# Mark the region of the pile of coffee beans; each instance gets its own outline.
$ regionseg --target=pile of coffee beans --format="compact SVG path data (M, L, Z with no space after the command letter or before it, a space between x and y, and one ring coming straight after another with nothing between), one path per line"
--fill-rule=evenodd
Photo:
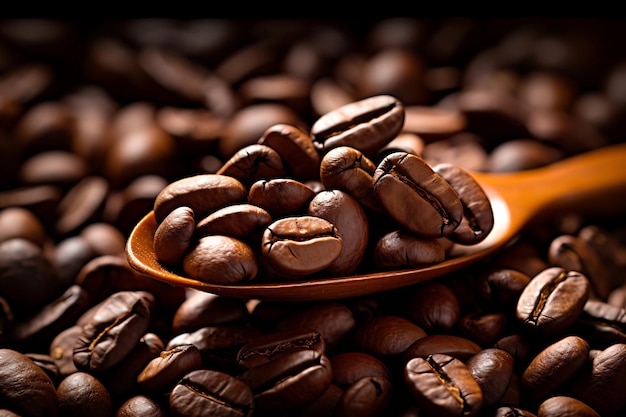
M346 104L324 115L314 123L310 134L286 124L270 126L256 144L244 146L214 174L198 174L182 178L166 186L156 197L153 209L157 224L153 247L159 261L191 278L214 284L233 284L261 277L256 281L311 279L318 273L328 276L349 275L361 267L368 251L374 262L365 264L364 272L377 268L416 267L435 264L444 260L453 243L476 244L485 239L494 226L493 212L487 194L471 175L462 168L449 163L440 163L433 167L409 149L389 147L389 143L399 136L405 117L403 104L393 96L379 95ZM307 167L307 177L297 178L290 166ZM384 148L386 153L378 159L371 160ZM376 224L376 233L370 233L370 224Z
M442 188L457 190L446 202L458 207L458 185L469 171L510 172L548 165L563 158L624 141L626 117L626 54L620 44L625 30L619 21L608 19L484 19L457 17L436 19L392 18L364 21L293 19L135 19L91 22L44 19L5 19L0 22L0 416L399 416L623 416L626 409L626 223L618 195L603 216L571 210L535 220L503 251L485 262L432 281L364 297L312 302L292 302L231 298L169 285L138 273L129 266L124 250L128 235L136 223L168 197L162 193L189 177L222 190L212 197L239 190L239 203L197 217L197 205L164 205L158 216L173 221L155 236L155 249L163 263L178 263L186 250L184 237L198 232L215 237L220 227L269 243L249 249L261 262L252 267L272 269L275 279L302 279L322 272L338 276L377 268L393 268L425 251L410 252L409 236L446 246L448 241L471 245L476 236L446 225L442 216L421 223L396 200L410 200L424 177L411 177L419 165ZM290 236L296 217L314 231L318 251L365 255L323 262L310 254L290 263L279 237ZM239 257L247 252L233 239L218 239L199 246L201 252L231 246ZM206 262L191 263L191 269L203 275ZM365 187L378 174L380 190ZM350 214L336 218L335 206ZM375 252L379 241L389 252ZM369 130L358 130L365 117ZM358 114L354 124L341 123Z

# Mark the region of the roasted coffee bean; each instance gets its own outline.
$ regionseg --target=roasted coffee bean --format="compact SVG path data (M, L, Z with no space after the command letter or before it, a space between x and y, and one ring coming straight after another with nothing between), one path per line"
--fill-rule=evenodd
M70 374L62 380L57 387L57 391L59 406L59 415L75 417L83 416L87 415L107 417L112 415L113 411L113 404L111 396L107 388L101 381L91 374L83 371Z
M513 376L514 368L514 357L507 352L503 350L495 348L487 348L470 357L465 363L471 374L480 387L483 395L483 407L488 409L499 404L506 392Z
M405 105L405 122L403 127L403 131L412 133L417 135L427 143L432 143L449 138L455 134L465 131L467 126L467 121L465 116L462 112L451 109L422 105Z
M389 407L392 401L393 387L390 379L378 376L371 376L361 378L346 388L336 407L336 416L350 416L354 415L367 416L376 416L383 415Z
M45 254L42 247L32 241L22 238L14 238L0 242L0 293L13 309L33 308L44 304L53 299L60 286L59 279L51 262Z
M66 236L75 233L88 224L96 221L102 214L111 186L106 178L98 175L91 175L83 178L72 187L64 196L57 207L57 217L54 232L60 236Z
M111 368L127 356L138 343L149 327L154 300L149 298L142 292L128 291L122 291L109 296L97 309L91 319L84 327L74 346L73 360L78 369L88 372L101 372Z
M445 179L433 171L431 167L422 159L415 155L401 152L388 155L378 166L373 176L374 186L374 193L389 215L410 232L423 237L432 238L448 236L457 228L461 221L463 214L463 206L458 195ZM399 201L405 202L400 206Z
M26 208L17 206L0 209L0 242L13 238L25 238L41 246L49 239L48 234L41 220L30 210Z
M541 334L561 333L571 326L578 318L582 312L589 295L590 288L589 281L584 275L574 271L567 271L559 267L549 267L532 278L519 297L517 304L517 319L528 329Z
M255 402L253 394L249 386L241 380L226 373L204 369L199 369L186 374L176 384L169 395L169 407L174 416L187 417L202 416L208 413L228 417L237 417L241 416L250 417L255 414Z
M281 177L285 174L285 170L282 159L278 153L272 148L268 146L259 144L251 144L239 150L229 159L228 159L216 173L218 175L223 175L233 177L245 185L248 186L261 179L268 179Z
M349 339L352 335L357 325L357 321L352 310L344 303L340 301L330 301L309 305L290 311L276 322L275 328L278 332L293 329L310 328L320 333L324 342L326 349L325 353L330 354L342 349L349 343Z
M494 417L538 417L534 413L514 406L500 406L495 411Z
M407 361L415 357L426 357L438 353L447 355L465 361L474 355L478 354L483 349L477 343L467 338L450 334L429 334L417 340L412 344L408 348L404 353L404 359Z
M103 381L114 398L124 398L137 390L137 378L147 365L151 361L160 355L165 349L163 342L157 334L153 333L146 333L140 340L137 346L120 362L102 376Z
M367 209L377 213L383 210L374 192L373 176L376 170L376 165L357 148L348 146L339 146L328 151L322 158L320 168L320 179L325 189L336 189L344 191L353 197Z
M77 285L71 285L54 301L42 307L42 308L23 320L16 321L11 328L10 337L16 343L22 346L26 345L37 346L47 346L51 341L59 332L75 322L78 317L89 308L91 299L88 294L84 289Z
M349 194L340 190L324 190L315 194L308 206L308 214L317 217L321 217L334 225L342 238L343 247L338 257L327 267L326 272L331 275L338 276L350 275L359 267L366 253L369 240L369 220L361 204Z
M417 285L406 292L406 299L403 303L402 311L403 315L412 320L428 333L446 333L453 329L461 316L461 307L460 302L457 296L450 286L442 282L429 282Z
M59 409L59 401L54 383L46 373L29 358L24 354L10 348L2 348L0 352L0 398L2 407L14 411L17 415L30 416L56 416Z
M241 182L230 176L214 174L198 174L172 182L159 193L154 202L154 214L159 224L171 211L177 207L185 206L190 207L198 218L202 217L215 210L230 204L244 202L247 197L247 190Z
M548 249L548 259L551 264L572 271L577 271L586 276L589 280L592 294L601 299L606 299L611 289L612 283L608 274L608 270L604 264L598 252L588 243L580 237L567 234L559 236L552 240Z
M250 387L254 395L255 405L259 410L278 411L294 410L310 404L324 393L332 381L332 368L329 360L325 355L313 350L309 349L294 352L248 370L237 376Z
M271 266L282 272L299 276L318 272L328 267L340 254L343 247L343 240L334 225L323 218L306 215L291 217L287 217L276 220L265 229L262 239L262 254Z
M487 313L486 312L470 312L464 315L460 318L457 326L460 334L474 341L481 346L487 346L494 343L503 336L507 328L507 316L503 313Z
M458 359L442 354L435 354L425 358L417 357L408 361L404 368L404 376L408 391L419 405L430 414L442 416L474 416L481 410L484 400L481 388L465 364Z
M201 238L189 249L183 260L183 269L190 277L204 282L216 284L233 284L245 280L250 280L256 277L258 270L256 255L250 246L241 240L232 237L219 235L209 235Z
M320 162L321 160L320 155L314 145L312 137L307 133L295 126L281 123L270 127L266 130L261 138L259 138L258 143L272 148L279 154L285 166L294 177L304 181L315 179L319 177Z
M341 387L348 387L353 384L364 378L371 377L379 377L388 380L392 379L391 373L387 365L380 359L372 355L363 352L355 351L346 351L334 355L330 357L333 373L333 383Z
M176 309L173 315L171 324L173 333L177 334L192 331L207 326L215 326L245 322L249 316L244 300L219 296L214 294L196 290L189 290L186 294L185 298Z
M600 417L601 415L595 410L583 402L575 398L560 395L558 396L550 397L541 403L537 411L537 417L550 417L572 415L583 417Z
M159 260L167 264L176 264L183 258L190 245L195 232L196 224L193 210L185 206L181 206L176 208L169 213L157 227L154 236L154 241L153 245L155 254Z
M51 342L49 348L49 355L55 362L59 371L60 377L64 377L78 370L73 360L74 345L82 333L82 326L78 325L73 325L63 330L56 335Z
M478 301L488 307L502 308L513 311L515 305L519 296L523 290L529 283L531 278L523 272L513 269L500 268L491 271L487 271L479 276L477 280L477 295Z
M138 394L128 398L120 405L115 414L115 417L137 417L141 416L150 417L167 417L169 412L167 408L148 395Z
M84 237L79 235L69 237L60 241L54 248L54 252L51 257L53 263L62 285L67 286L75 283L76 278L79 272L86 263L97 256L95 249L91 245Z
M590 371L582 374L572 390L572 396L588 405L601 415L616 415L626 404L626 398L620 395L618 387L623 386L626 375L626 344L622 343L616 343L599 352L593 357Z
M374 248L374 265L380 268L389 268L425 266L435 264L445 260L445 250L439 241L433 238L423 238L405 230L395 230L384 235L379 238Z
M160 355L151 360L137 376L137 382L140 388L147 392L164 393L168 393L180 379L186 374L201 367L202 361L201 353L199 349L193 345L182 345L165 351L161 351Z
M419 326L407 319L401 316L391 315L380 315L366 322L360 323L355 330L354 339L355 345L361 350L380 358L395 357L403 355L416 341L426 336L426 332Z
M286 105L278 103L258 103L246 105L234 113L224 128L223 132L218 144L218 154L223 160L227 160L240 150L250 145L256 144L267 129L277 124L287 124L295 126L305 131L308 131L307 123L298 115L296 111ZM239 72L241 68L233 68L232 72ZM221 68L215 70L221 72ZM232 74L229 74L227 78L230 78ZM239 65L248 66L241 63Z
M318 331L307 328L303 328L294 327L286 330L273 332L255 337L239 349L237 353L237 365L243 369L250 369L272 361L295 351L312 349L322 354L326 354L326 344L322 336Z
M589 345L585 340L577 336L567 336L548 346L534 357L522 375L522 381L524 392L532 402L540 402L544 400L560 386L570 379L583 365L588 358L589 350Z
M197 222L195 232L195 236L202 236L211 234L231 236L240 239L244 240L261 232L265 227L271 223L273 219L270 213L265 209L256 205L248 203L240 203L227 206L216 210Z
M463 206L463 217L461 222L448 238L454 242L469 245L479 243L487 237L493 228L494 224L494 215L489 198L482 187L469 173L459 166L448 163L446 164L438 164L433 167L433 170L447 181L457 193Z
M289 178L275 178L271 179L262 179L255 182L250 186L248 198L249 202L266 210L274 218L297 214L303 212L315 193L309 186L297 180Z
M216 370L233 373L239 370L237 362L237 356L240 349L255 338L260 336L262 332L259 328L245 324L239 325L231 324L233 325L210 326L202 327L196 330L186 333L181 333L172 337L169 341L166 347L169 350L186 345L190 344L196 347L200 351L203 366Z
M315 121L311 128L311 133L316 147L320 153L325 153L334 148L341 146L348 146L357 149L366 155L371 156L400 132L404 121L404 106L401 101L390 95L378 95L347 104L323 115Z

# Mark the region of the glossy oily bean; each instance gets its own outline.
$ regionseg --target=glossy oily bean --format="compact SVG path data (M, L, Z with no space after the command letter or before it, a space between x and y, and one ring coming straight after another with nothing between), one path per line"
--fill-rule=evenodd
M90 298L87 292L83 288L78 285L71 285L55 300L44 306L33 314L24 319L16 321L11 328L10 335L11 339L22 346L26 345L37 346L41 344L47 345L58 333L72 323L84 312L90 307Z
M567 270L577 271L583 274L590 280L592 294L602 299L606 299L613 285L609 275L609 271L600 254L592 245L581 237L568 234L564 234L556 237L550 243L548 250L548 260L552 265L561 267Z
M246 186L264 178L274 178L281 177L285 174L285 170L282 159L278 153L272 148L268 146L259 144L251 144L239 150L228 160L223 165L216 173L218 175L230 176L236 179Z
M494 216L489 198L478 182L465 170L459 166L447 163L449 164L438 164L433 167L433 170L444 178L452 187L457 193L463 207L463 218L457 228L449 235L449 239L457 243L469 245L481 242L487 237L493 228L494 224Z
M169 407L173 415L177 417L198 417L206 415L218 415L226 417L249 417L253 415L255 409L254 398L250 388L246 383L235 377L223 372L205 369L200 369L188 373L182 377L169 394Z
M447 333L455 327L461 315L461 307L459 298L450 286L442 282L431 282L422 283L410 289L405 292L406 301L402 303L402 314L413 321L430 334L435 333Z
M577 336L567 336L549 345L535 356L524 371L522 377L522 382L525 393L531 401L538 402L543 401L561 385L565 383L580 369L588 358L589 350L589 345L585 340Z
M140 388L148 392L167 393L177 382L182 377L186 374L201 367L202 359L200 350L195 345L182 345L162 352L148 363L137 377L137 382Z
M589 280L583 275L574 271L567 271L559 267L549 267L532 278L519 297L516 310L517 319L528 329L541 334L560 333L572 325L578 318L582 312L589 295Z
M381 358L400 356L414 343L427 335L423 329L409 320L401 316L391 315L381 315L370 320L359 324L356 329L354 335L354 343L360 350Z
M251 247L242 241L233 237L218 235L209 235L201 238L191 247L183 259L183 270L191 277L200 281L217 284L232 284L246 280L250 280L256 277L258 269L256 257Z
M255 182L250 186L248 198L249 202L266 210L272 217L277 218L283 216L298 214L304 210L315 193L309 186L297 180L289 178L276 178L272 179L262 179Z
M507 352L503 350L495 348L487 348L477 353L468 359L465 363L471 374L480 387L483 395L483 407L490 408L498 404L504 396L513 376L514 368L514 357Z
M193 210L188 207L182 206L176 208L169 213L158 226L155 232L153 246L155 254L159 260L167 264L175 264L180 261L191 244L191 240L194 234L196 225Z
M237 364L237 354L239 350L253 339L260 336L262 332L259 328L245 324L231 324L229 325L207 326L185 333L181 333L171 338L167 344L166 349L171 350L189 345L195 346L200 352L203 367L231 373L235 373L239 371Z
M513 310L519 296L523 290L530 281L530 277L524 273L515 269L497 268L493 270L487 271L479 276L477 280L477 297L479 302L483 305L498 308L502 307L508 310Z
M378 166L373 176L374 186L374 192L381 204L392 218L409 231L419 236L431 238L444 237L450 235L462 221L463 209L459 196L444 178L433 171L431 167L422 159L415 155L400 152L388 155Z
M408 391L422 408L433 415L444 416L476 416L483 404L483 395L480 387L464 363L459 360L443 354L436 354L423 358L419 357L409 360L404 367L404 376Z
M361 378L346 388L337 405L335 414L338 416L344 416L346 417L355 415L364 416L377 416L385 413L392 401L393 385L390 379L378 376L370 376Z
M320 179L325 189L338 189L348 193L358 201L367 209L376 212L381 212L382 209L378 200L374 194L373 185L373 176L376 169L376 165L358 149L347 146L340 146L329 151L323 156L320 167Z
M294 327L281 331L277 331L259 336L254 338L240 348L237 354L237 365L243 369L250 369L272 361L278 358L289 354L296 351L311 349L322 354L326 353L326 345L322 336L318 331L307 328Z
M377 267L384 268L412 267L429 265L441 262L445 259L445 249L435 238L422 238L404 230L395 230L384 235L379 238L374 248L374 263Z
M296 126L285 124L276 124L267 129L257 143L268 146L276 151L280 156L284 164L293 177L303 180L316 179L319 175L320 155L315 147L311 136Z
M599 417L602 415L585 403L575 398L561 395L549 398L540 404L537 413L537 417L573 416L582 417Z
M49 301L58 289L59 283L53 266L41 247L32 241L22 238L12 238L0 243L0 292L7 301L16 308L32 308Z
M310 349L292 353L246 371L238 376L241 380L248 384L254 394L255 404L258 409L274 411L282 411L291 410L308 405L321 396L330 385L332 378L332 369L329 359L324 355Z
M599 352L593 357L590 371L584 373L573 389L573 396L594 409L601 415L615 415L626 406L626 399L622 394L620 387L623 387L626 382L626 343L616 343Z
M353 273L360 264L366 253L369 236L369 220L362 206L355 198L340 190L323 190L314 195L308 206L308 214L325 219L333 224L342 238L343 245L342 250L337 258L326 270L328 274L336 276L344 276Z
M196 290L191 290L186 293L185 299L178 305L173 314L171 322L172 330L174 334L192 331L205 326L216 326L228 324L245 322L249 315L244 300L219 296L214 294Z
M151 417L168 417L168 411L166 407L162 405L154 399L147 395L142 394L138 394L128 398L120 405L115 414L115 417L136 417L140 416Z
M262 253L266 260L276 269L287 274L304 275L318 272L329 266L340 254L343 247L343 240L333 224L326 220L315 216L303 215L304 216L288 217L276 220L265 229L262 238Z
M343 302L337 301L326 302L310 305L297 309L291 311L277 322L275 326L276 330L281 331L292 329L310 328L320 333L324 342L326 349L325 353L331 353L341 349L347 344L354 331L357 324L357 320L351 308Z
M2 348L0 352L0 404L20 415L37 417L52 416L57 415L59 403L54 383L46 373L24 354L12 349ZM34 398L38 399L32 402Z
M122 360L138 344L140 339L146 332L150 323L154 300L146 297L143 292L124 291L113 294L98 306L90 320L83 327L82 331L75 344L73 355L74 363L79 370L90 372L101 372L111 368Z
M169 184L156 196L154 203L154 213L158 224L176 207L185 206L190 207L198 217L204 216L216 209L232 204L247 201L247 190L241 182L230 176L214 174L200 174L180 179Z
M113 401L107 387L98 379L90 373L80 371L72 374L63 379L59 384L57 388L57 393L59 400L59 415L72 417L76 417L88 415L96 417L107 417L113 414Z
M355 383L364 378L371 377L380 377L386 379L391 380L392 376L388 366L381 360L375 356L359 351L345 351L334 355L330 357L333 371L333 383L341 387L347 387Z
M373 154L398 134L404 122L404 105L394 97L386 95L379 95L350 103L323 115L311 126L311 133L315 146L321 154L339 146L352 146L367 155Z
M197 222L195 233L196 237L212 234L229 236L241 239L245 239L262 231L268 225L272 222L272 217L270 213L263 208L253 204L245 203L240 203L227 206L217 210L211 213Z
M405 362L415 357L426 357L438 353L447 355L465 361L482 350L481 346L469 339L463 337L450 334L430 334L416 341L405 351L404 356Z

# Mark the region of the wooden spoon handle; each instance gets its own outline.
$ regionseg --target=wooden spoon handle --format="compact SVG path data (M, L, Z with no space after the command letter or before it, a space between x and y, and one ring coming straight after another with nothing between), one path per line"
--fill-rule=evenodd
M493 188L507 204L510 210L512 223L521 228L529 220L538 215L552 215L558 212L571 211L592 214L618 213L626 208L626 142L594 150L568 158L545 167L524 171L498 174L488 173L478 173L474 176L483 186Z

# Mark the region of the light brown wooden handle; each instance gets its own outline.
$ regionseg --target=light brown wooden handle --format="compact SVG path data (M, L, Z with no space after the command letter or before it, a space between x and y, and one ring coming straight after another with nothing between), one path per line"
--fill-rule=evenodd
M511 173L495 174L477 174L476 179L482 184L496 190L507 203L515 218L519 211L521 216L530 217L540 213L548 215L558 211L568 211L591 213L616 213L626 209L626 143L601 148L568 158L548 166L536 169Z

